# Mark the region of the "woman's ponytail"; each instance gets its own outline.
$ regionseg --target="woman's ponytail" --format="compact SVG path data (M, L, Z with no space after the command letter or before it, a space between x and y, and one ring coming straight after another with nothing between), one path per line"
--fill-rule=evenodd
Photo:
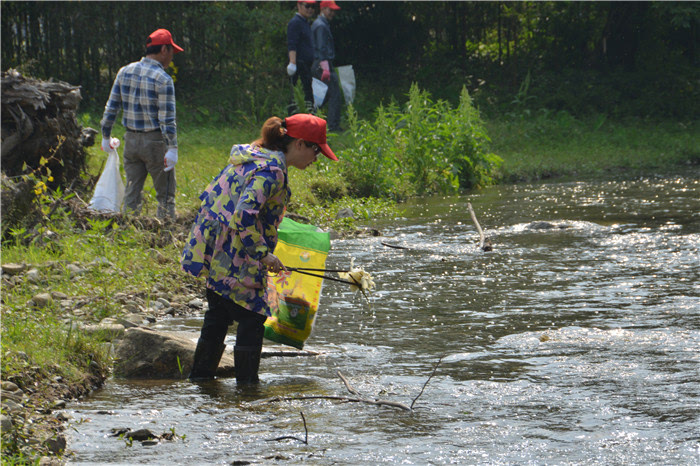
M282 151L282 152L286 151L288 145L294 138L289 137L284 126L284 121L277 117L270 117L263 125L261 129L261 134L259 139L252 143L269 150Z

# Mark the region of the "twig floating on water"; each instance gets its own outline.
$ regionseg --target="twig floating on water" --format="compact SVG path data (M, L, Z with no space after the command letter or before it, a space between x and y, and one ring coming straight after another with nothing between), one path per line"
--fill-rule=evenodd
M302 410L302 412L300 412L303 422L305 431L305 439L303 440L297 437L293 436L286 436L278 437L274 439L269 439L265 441L278 441L287 439L291 439L296 440L308 445L308 430L306 422L305 417Z
M385 242L381 242L382 245L392 248L399 249L408 250L409 248L397 245L395 245L389 244Z
M469 211L472 219L479 233L480 237L480 248L484 251L492 251L492 246L490 240L486 239L482 229L477 219L474 211L471 204L468 201L467 206Z
M348 390L351 394L359 396L361 394L351 386L348 381L340 371L338 369L337 373L338 375L342 380Z
M418 399L423 393L425 389L425 388L436 372L438 367L443 359L442 355L438 360L433 370L433 371L423 386L420 392L412 402L410 408L412 410L414 405Z
M385 400L371 400L367 399L329 395L313 395L309 396L285 397L281 396L264 399L253 402L252 405L285 401L321 399L337 400L347 402L359 402L376 405L396 407L404 410L411 411L411 409L406 405L402 403Z

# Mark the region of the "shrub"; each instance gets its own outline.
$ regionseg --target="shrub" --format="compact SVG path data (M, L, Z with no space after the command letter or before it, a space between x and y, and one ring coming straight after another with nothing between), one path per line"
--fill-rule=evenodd
M432 101L428 92L420 90L414 83L410 89L407 103L402 111L395 103L378 107L374 123L359 120L354 110L350 108L348 120L353 142L343 154L342 160L344 173L352 193L361 196L385 196L401 199L414 194L449 193L461 189L491 184L502 161L498 156L487 151L490 141L467 90L463 87L457 108L453 108L444 100Z

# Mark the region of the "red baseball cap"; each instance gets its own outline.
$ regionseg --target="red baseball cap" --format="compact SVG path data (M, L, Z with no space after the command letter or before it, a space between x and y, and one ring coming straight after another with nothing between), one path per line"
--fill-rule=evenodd
M319 147L322 153L331 160L337 161L338 159L326 142L326 121L313 115L307 114L296 114L286 118L284 121L287 133L290 137L301 139L308 142L316 143Z
M147 42L147 46L164 45L169 45L173 46L176 54L185 50L173 42L171 33L165 29L158 29L149 35Z
M331 1L321 1L320 4L320 8L329 8L333 10L340 10L340 8L336 3L334 0L329 0Z
M316 2L316 0L298 0L297 3L302 3L315 4Z

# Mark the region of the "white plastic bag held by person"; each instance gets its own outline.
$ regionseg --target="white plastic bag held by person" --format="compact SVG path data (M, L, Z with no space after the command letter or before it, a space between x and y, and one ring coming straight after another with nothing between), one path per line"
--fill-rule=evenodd
M119 144L118 139L113 138L116 142L110 145L108 152L108 157L101 175L95 187L95 191L90 203L90 208L97 211L110 212L120 212L124 196L125 188L119 170L120 163L118 154L116 149Z
M353 101L355 96L356 83L354 71L352 65L346 65L342 66L336 67L336 71L338 75L340 83L345 99L346 105L350 105Z

